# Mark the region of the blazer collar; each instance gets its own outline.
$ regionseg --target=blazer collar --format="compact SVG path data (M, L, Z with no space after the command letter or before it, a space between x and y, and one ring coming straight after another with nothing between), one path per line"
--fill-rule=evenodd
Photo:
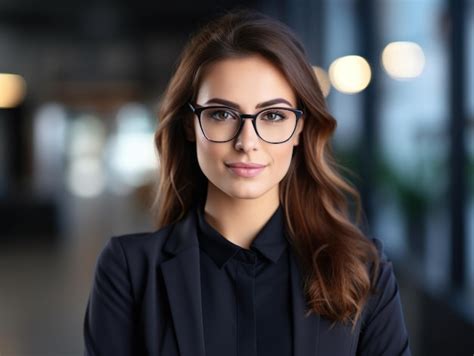
M205 219L204 205L202 201L201 203L195 205L195 212L198 225L198 233L199 245L214 261L220 269L235 255L243 248L228 240L223 236L212 226ZM250 249L259 253L265 257L269 262L274 263L279 259L288 243L284 233L284 229L283 220L284 216L281 204L273 214L257 235L251 244Z
M193 209L189 209L184 218L176 223L162 249L173 256L161 263L161 268L167 293L179 348L180 356L205 356L204 333L201 295L200 258L199 243L197 233L197 219ZM305 317L307 307L303 293L302 269L294 253L290 252L290 265L293 322L293 356L299 356L316 355L318 344L320 317L315 313Z

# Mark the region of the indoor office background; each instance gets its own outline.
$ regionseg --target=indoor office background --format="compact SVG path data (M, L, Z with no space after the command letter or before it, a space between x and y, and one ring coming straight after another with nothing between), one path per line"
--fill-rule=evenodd
M255 8L282 20L295 30L305 45L338 125L333 144L338 159L356 173L347 177L361 190L367 219L366 233L382 239L396 271L413 355L470 355L474 353L474 130L474 6L471 0L356 0L202 1L141 2L133 1L72 1L46 0L36 3L14 0L1 0L0 4L0 355L82 355L82 322L98 254L110 236L153 229L148 209L158 166L152 141L158 103L181 49L192 32L220 11L239 5Z

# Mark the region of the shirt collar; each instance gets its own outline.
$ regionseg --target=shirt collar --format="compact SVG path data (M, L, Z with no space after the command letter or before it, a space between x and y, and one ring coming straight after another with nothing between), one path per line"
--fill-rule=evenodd
M243 248L231 242L223 236L204 219L204 203L200 201L195 207L198 225L198 237L200 246L215 262L220 268ZM281 203L277 209L257 235L251 244L250 249L258 252L274 263L278 260L288 243L285 233L284 222L284 212Z

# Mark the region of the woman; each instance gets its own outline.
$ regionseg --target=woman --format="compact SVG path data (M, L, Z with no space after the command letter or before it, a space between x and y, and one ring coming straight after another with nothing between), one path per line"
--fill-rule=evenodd
M94 282L87 306L84 327L86 355L240 356L283 355L411 355L396 278L379 239L365 237L356 224L351 222L347 194L359 201L358 192L338 174L329 143L337 123L329 113L323 96L302 44L286 25L258 12L244 9L230 12L215 19L193 36L185 48L161 103L155 141L161 164L159 182L155 203L157 231L111 237L101 253L97 263Z

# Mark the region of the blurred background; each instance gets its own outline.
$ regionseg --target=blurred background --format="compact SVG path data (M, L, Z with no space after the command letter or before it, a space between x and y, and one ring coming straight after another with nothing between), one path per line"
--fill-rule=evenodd
M305 45L338 126L333 143L339 161L357 173L349 178L361 190L368 223L365 232L382 240L396 271L413 355L470 355L474 353L474 140L474 2L466 0L326 0L186 1L166 2L117 1L0 0L0 355L83 355L82 323L98 254L112 235L153 230L149 207L158 166L153 145L153 135L157 122L157 105L179 54L191 33L222 10L238 5L254 8L278 18L293 28Z

